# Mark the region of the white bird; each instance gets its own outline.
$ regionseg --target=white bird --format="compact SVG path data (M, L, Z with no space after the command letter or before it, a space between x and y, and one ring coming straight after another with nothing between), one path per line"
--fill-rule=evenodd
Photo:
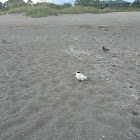
M81 81L88 80L88 78L89 77L85 76L79 72L73 72L77 74L76 75L77 80Z

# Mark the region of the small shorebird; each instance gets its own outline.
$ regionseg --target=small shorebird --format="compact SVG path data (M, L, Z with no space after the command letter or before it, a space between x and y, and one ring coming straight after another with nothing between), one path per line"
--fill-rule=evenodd
M87 76L85 76L79 72L78 71L73 73L76 73L76 77L78 81L90 80L89 79Z
M105 49L107 48L103 47L103 51L106 52L110 50L111 49Z

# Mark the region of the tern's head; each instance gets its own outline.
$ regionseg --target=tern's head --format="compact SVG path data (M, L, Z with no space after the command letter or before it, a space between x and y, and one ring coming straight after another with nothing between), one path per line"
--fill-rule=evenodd
M77 74L77 73L81 73L78 71L77 72L73 72Z

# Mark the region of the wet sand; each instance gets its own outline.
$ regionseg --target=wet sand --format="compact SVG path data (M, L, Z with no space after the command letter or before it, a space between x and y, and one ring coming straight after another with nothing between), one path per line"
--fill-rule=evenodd
M1 15L0 18L0 139L3 140L140 140L140 12L124 12L122 13L92 14L70 15L64 15L52 16L41 18L33 18L27 17L22 14L16 15ZM75 77L74 71L79 71L89 77L91 81L78 82ZM110 49L108 52L103 52L102 47Z

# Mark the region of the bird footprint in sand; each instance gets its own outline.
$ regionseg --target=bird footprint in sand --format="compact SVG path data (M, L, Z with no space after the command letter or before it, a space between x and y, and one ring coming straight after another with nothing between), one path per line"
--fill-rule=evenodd
M8 42L6 40L2 39L2 44L7 44Z

